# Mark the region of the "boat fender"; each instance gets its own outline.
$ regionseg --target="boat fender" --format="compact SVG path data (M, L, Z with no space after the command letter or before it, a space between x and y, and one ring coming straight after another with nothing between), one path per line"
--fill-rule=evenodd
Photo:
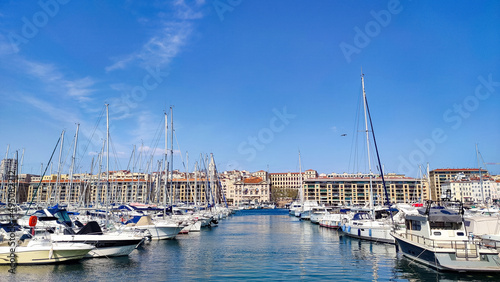
M369 236L372 237L372 231L373 230L369 229Z
M351 226L348 226L348 232L349 234L351 230Z
M31 217L30 215L29 222L29 226L31 227L35 227L37 223L37 216L32 215Z

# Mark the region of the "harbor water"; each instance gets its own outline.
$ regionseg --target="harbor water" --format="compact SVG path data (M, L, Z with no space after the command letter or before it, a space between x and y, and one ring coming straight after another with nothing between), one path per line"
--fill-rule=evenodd
M500 280L496 275L476 274L441 273L405 258L397 251L394 245L371 242L350 238L335 230L323 228L289 215L287 210L246 210L220 221L219 226L208 229L203 229L201 233L179 234L175 240L153 241L140 247L127 257L87 259L71 263L52 265L28 266L18 266L15 274L8 273L9 266L0 266L0 281L176 281L223 281L323 281L327 280L344 281L493 281Z

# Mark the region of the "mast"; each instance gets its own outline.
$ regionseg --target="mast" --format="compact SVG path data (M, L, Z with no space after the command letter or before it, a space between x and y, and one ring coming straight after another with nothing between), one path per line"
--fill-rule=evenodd
M73 177L74 169L76 154L78 137L79 127L79 125L81 124L77 123L77 127L75 137L74 149L73 151L71 167L70 172L70 183L69 188L66 194L67 194L66 198L67 198L68 205L70 204L71 200L71 194L73 186Z
M171 175L170 182L170 197L171 203L170 201L171 206L173 204L172 199L174 194L173 193L173 151L173 135L174 131L173 126L173 108L171 105L170 109L171 117L170 121L171 123L171 134L170 139L171 137L170 158L170 168L171 166L170 172L172 176Z
M478 146L476 142L476 155L478 164L479 172L479 181L481 193L482 199L482 203L485 204L484 190L482 180L482 175L481 168L479 160L479 155Z
M99 167L97 183L96 188L96 194L95 205L99 207L102 200L102 190L103 192L101 180L102 172L102 160L103 160L105 144L106 140L104 138L103 140L103 144L101 148L101 151L99 155Z
M197 162L195 162L194 180L194 206L198 205L197 204Z
M19 175L23 174L22 173L24 159L24 155L25 149L23 148L21 159L20 167L19 172L18 176ZM20 190L18 187L16 194L16 203L19 203L20 191ZM19 180L18 184L20 182ZM50 201L50 198L49 199Z
M300 149L299 151L299 176L300 188L299 193L301 204L302 209L303 207L304 203L304 199L303 182L302 172L301 163L301 158Z
M108 225L109 215L108 216L109 210L109 140L110 136L109 131L109 104L106 104L106 137L106 143L107 141L106 150L107 148L106 157L106 164L107 168L106 181L106 226Z
M369 205L372 215L373 216L374 216L373 203L373 187L372 180L373 176L372 173L370 156L369 135L368 126L367 107L367 103L365 90L364 85L364 75L362 72L361 75L362 88L363 102L364 107L365 129L366 138L367 150L367 155L369 171L369 178L370 192L369 197L370 205Z
M132 163L132 188L134 185L135 178L134 174L136 170L135 164L136 166L136 159L135 161L136 155L136 146L134 143L133 147L132 158L133 165ZM129 200L128 198L127 200Z
M164 162L163 167L164 165L165 179L165 180L163 192L163 201L164 211L163 215L165 219L166 213L166 207L167 203L166 201L167 193L168 173L167 161L168 147L168 121L166 112L164 113L165 123L165 145Z
M430 172L429 163L427 163L427 174L428 190L429 192L427 192L430 193L430 189L431 184L430 177ZM430 199L431 196L428 194Z

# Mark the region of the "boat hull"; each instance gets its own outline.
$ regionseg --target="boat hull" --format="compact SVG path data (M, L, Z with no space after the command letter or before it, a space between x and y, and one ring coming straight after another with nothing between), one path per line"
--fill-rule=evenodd
M37 248L21 247L17 247L15 251L16 261L17 264L23 264L27 265L34 264L50 264L82 259L93 247L88 245L79 247L79 246L84 244L75 244L71 248L59 247L56 243L54 248L46 247ZM11 253L9 247L0 247L0 265L5 264L10 264Z
M56 242L84 243L95 246L95 249L91 250L85 257L105 257L126 256L130 254L144 239L139 237L130 237L110 235L52 235L51 239Z
M441 271L468 272L500 272L500 260L497 253L486 250L485 252L465 258L457 257L457 253L455 249L435 248L416 243L395 234L395 239L403 255L413 261L415 261Z
M395 239L390 235L391 231L391 228L387 226L369 226L347 225L342 226L342 231L350 237L377 242L392 244L395 244Z

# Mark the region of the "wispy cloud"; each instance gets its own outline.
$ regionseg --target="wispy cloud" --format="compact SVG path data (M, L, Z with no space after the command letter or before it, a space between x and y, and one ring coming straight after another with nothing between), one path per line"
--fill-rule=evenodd
M49 89L66 97L66 95L75 99L79 102L86 102L90 100L90 94L96 90L90 88L96 83L93 79L89 77L80 78L72 80L66 78L58 69L55 65L31 61L24 59L19 59L19 61L23 71L36 78Z
M65 81L65 86L67 87L68 93L71 96L75 98L80 102L88 101L90 100L89 96L94 90L89 88L94 85L94 81L89 77L87 75L87 77L80 79L72 81Z
M203 13L199 9L205 4L205 0L197 0L191 5L186 4L186 0L178 0L173 3L174 7L176 10L176 17L182 20L188 20L199 19L203 17Z
M113 64L104 69L108 72L125 68L130 64L137 62L141 67L152 66L163 66L168 65L175 56L179 53L181 48L186 42L192 31L191 24L187 22L170 22L164 24L163 28L158 33L158 34L150 38L142 47L139 51L126 56L120 59Z
M188 3L184 0L177 0L169 5L172 9L172 13L166 13L162 12L158 13L159 20L162 21L161 28L143 44L140 50L116 59L114 63L104 68L106 72L110 72L116 70L124 69L128 66L135 63L142 67L146 67L157 66L164 67L170 63L172 59L178 55L182 48L187 42L193 30L192 21L204 17L202 10L206 0L195 0ZM140 18L138 23L147 24L152 19Z
M54 120L60 121L64 121L77 122L78 118L74 111L68 111L63 107L59 107L52 104L47 101L35 98L35 97L24 95L20 97L23 102L41 111L49 116Z
M15 51L11 44L8 41L1 33L0 35L0 56L11 55L15 53ZM1 18L1 13L0 16Z

